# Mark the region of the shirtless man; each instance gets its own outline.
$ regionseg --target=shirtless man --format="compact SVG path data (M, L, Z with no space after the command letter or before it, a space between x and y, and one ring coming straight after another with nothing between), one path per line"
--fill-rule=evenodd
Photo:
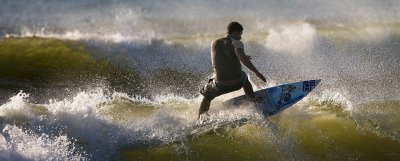
M257 70L250 60L252 58L244 53L244 44L240 41L243 29L242 25L237 22L231 22L227 27L227 33L226 37L218 39L212 42L211 47L211 57L212 63L215 73L215 77L209 80L207 84L199 91L204 97L201 103L199 110L199 114L198 118L200 118L200 115L206 113L209 109L211 101L217 96L241 89L242 87L245 93L249 100L254 101L256 100L253 89L251 84L248 80L247 75L244 71L242 71L241 63L256 74L257 78L258 77L266 83L266 78Z

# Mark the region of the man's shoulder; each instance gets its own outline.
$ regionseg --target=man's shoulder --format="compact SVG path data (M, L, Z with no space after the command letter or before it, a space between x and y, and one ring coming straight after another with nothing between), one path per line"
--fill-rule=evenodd
M244 43L243 45L242 41L231 38L232 44L235 48L242 48L243 50L244 47Z
M230 41L230 39L225 37L221 37L223 38L219 38L215 40L213 41L215 42L223 42Z
M227 41L231 41L229 39L225 38L221 38L214 40L212 43L212 45L222 44L226 44Z

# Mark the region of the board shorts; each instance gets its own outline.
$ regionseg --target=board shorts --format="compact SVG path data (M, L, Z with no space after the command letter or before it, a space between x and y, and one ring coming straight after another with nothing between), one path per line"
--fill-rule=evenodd
M243 86L248 80L246 73L242 71L242 81L236 84L227 86L228 85L221 85L216 83L215 78L213 78L209 79L207 84L203 86L200 90L200 92L204 97L204 98L212 100L213 99L218 96L231 92L241 89Z

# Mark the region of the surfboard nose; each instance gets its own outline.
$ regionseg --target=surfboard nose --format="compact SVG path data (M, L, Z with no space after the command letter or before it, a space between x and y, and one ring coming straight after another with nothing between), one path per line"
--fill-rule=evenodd
M315 86L317 86L321 81L321 79L316 79L315 82Z
M321 80L322 79L317 79L315 80L311 80L303 81L302 84L303 88L303 92L311 92L313 89L317 87Z

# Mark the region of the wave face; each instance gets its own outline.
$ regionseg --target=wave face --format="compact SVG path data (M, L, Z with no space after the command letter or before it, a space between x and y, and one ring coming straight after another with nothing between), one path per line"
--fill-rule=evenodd
M40 0L27 4L21 1L0 0L0 127L0 160L398 160L400 156L400 87L400 21L400 5L398 1L372 1L358 0L342 2L338 1L283 1L279 2L254 0L248 1L221 1L217 2L192 0L176 1L83 1L54 1ZM225 26L231 21L239 21L245 28L243 38L246 53L252 56L254 64L267 78L267 83L263 83L248 71L255 90L284 83L313 79L322 79L322 83L306 98L280 114L266 118L254 107L225 107L223 101L244 93L240 91L217 97L212 103L209 118L200 126L196 118L201 99L198 90L212 74L210 59L210 43L215 39L224 36Z

